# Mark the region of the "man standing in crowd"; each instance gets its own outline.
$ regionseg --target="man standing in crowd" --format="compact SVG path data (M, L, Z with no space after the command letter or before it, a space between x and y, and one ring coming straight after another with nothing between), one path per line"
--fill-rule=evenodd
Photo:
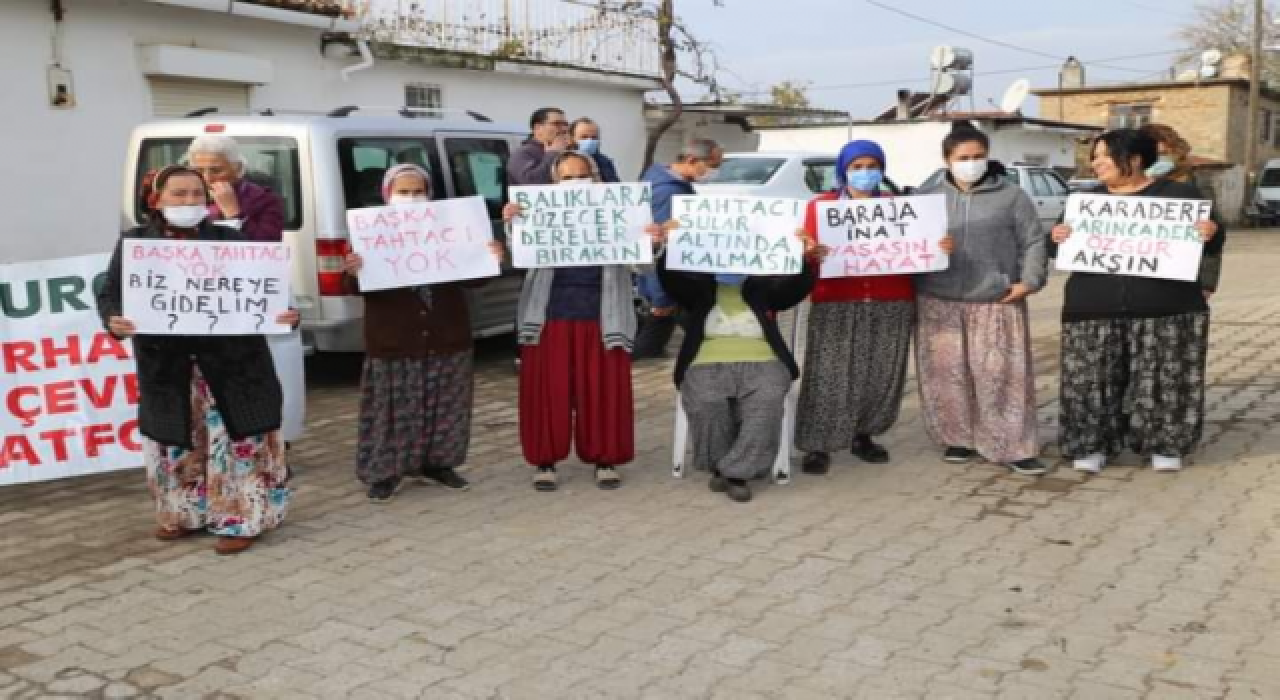
M653 222L661 224L673 219L672 197L695 194L693 183L705 178L717 153L723 153L717 143L709 139L694 139L683 147L675 163L668 165L654 164L642 175L642 180L650 183ZM667 345L675 329L677 306L664 291L655 271L637 278L638 292L649 303L650 311L637 336L633 353L634 359L659 358L665 356Z
M587 117L581 117L573 122L570 128L570 134L573 149L590 157L595 161L602 183L617 183L621 181L618 175L616 167L612 159L601 152L600 129L596 122Z
M515 186L552 184L552 166L556 159L569 145L568 123L563 110L553 107L544 107L533 112L530 121L531 135L520 148L511 155L507 165L508 184Z

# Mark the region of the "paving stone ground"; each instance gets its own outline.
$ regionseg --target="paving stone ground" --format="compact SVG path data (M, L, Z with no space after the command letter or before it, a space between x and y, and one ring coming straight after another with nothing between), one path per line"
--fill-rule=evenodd
M414 484L385 507L368 504L352 473L357 377L350 362L313 367L309 432L291 453L298 474L295 507L286 525L242 557L218 558L207 538L165 544L153 540L149 498L140 471L0 489L0 697L191 698L788 698L1280 698L1280 273L1280 233L1234 236L1214 319L1206 445L1183 474L1155 474L1131 457L1091 479L1062 468L1043 478L1019 477L993 465L947 466L924 437L913 384L899 424L887 438L894 463L869 467L842 455L827 478L798 476L791 486L764 486L747 506L709 492L702 478L673 481L668 470L673 397L668 363L642 364L635 371L639 457L617 493L598 492L587 467L566 467L561 493L535 494L518 456L514 377L499 343L489 343L479 372L469 494ZM1033 305L1044 442L1053 443L1060 278Z

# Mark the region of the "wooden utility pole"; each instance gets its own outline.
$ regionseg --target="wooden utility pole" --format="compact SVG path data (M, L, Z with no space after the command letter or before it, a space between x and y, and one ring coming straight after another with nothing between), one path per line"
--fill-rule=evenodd
M1253 189L1256 184L1256 174L1258 145L1260 128L1259 121L1259 110L1261 79L1261 66L1264 59L1263 49L1264 19L1265 13L1264 0L1255 0L1253 12L1252 45L1244 162L1247 188L1246 202L1251 202Z

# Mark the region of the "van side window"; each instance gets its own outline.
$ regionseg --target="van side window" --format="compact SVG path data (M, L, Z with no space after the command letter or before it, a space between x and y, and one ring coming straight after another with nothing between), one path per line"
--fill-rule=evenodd
M811 192L816 193L826 192L835 188L835 161L806 161L804 165L804 180Z
M447 138L445 142L445 150L457 197L478 196L484 197L491 219L497 220L501 218L501 211L506 198L506 179L505 166L509 156L509 145L505 140L474 138Z
M433 140L418 138L357 137L339 139L338 146L340 167L346 208L351 209L379 206L384 204L381 192L382 181L388 168L398 164L411 163L425 168L431 175L431 189L433 198L445 198L446 192L434 153L435 148Z
M302 212L299 155L297 139L281 137L234 136L246 161L245 180L267 187L282 198L284 204L285 230L299 230L302 225ZM166 139L146 139L141 143L137 172L134 179L135 189L147 172L182 162L192 138L170 138ZM135 220L141 221L140 203L135 203Z

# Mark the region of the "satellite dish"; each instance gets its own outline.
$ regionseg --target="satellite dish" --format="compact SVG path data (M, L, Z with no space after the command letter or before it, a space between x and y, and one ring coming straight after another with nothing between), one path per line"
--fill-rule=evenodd
M1009 86L1002 99L1000 105L1002 111L1010 114L1019 113L1030 92L1031 84L1027 79L1019 79Z
M1211 49L1201 53L1201 61L1203 66L1216 66L1220 64L1224 58L1221 51L1215 49Z
M973 64L973 53L966 49L943 45L933 49L930 56L931 66L936 70L968 70Z

